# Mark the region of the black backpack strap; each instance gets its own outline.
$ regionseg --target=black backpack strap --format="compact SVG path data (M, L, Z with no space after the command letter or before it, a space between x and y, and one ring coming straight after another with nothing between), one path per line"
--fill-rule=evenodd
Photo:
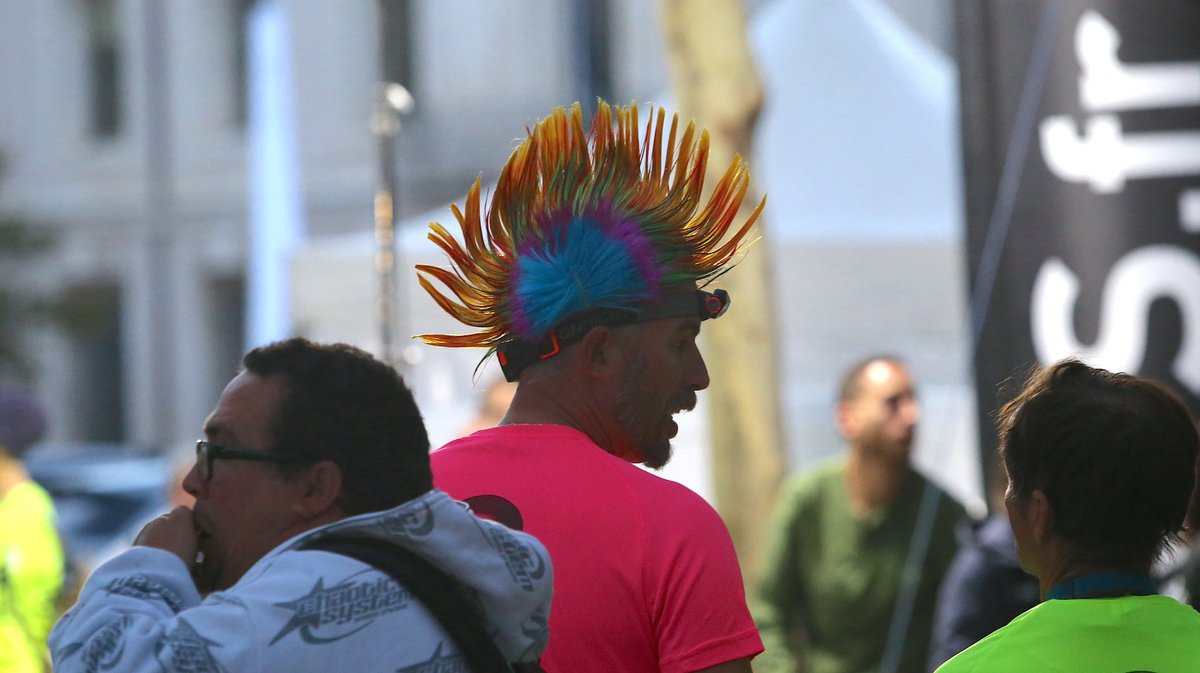
M398 584L409 591L431 612L457 645L474 673L512 673L512 668L485 629L480 614L468 605L462 595L459 583L410 550L377 538L346 535L330 535L304 543L300 549L325 551L345 555L385 572Z

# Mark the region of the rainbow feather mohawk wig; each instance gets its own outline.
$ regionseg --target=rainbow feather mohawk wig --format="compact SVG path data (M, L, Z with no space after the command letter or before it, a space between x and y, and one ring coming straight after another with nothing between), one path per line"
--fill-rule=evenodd
M594 326L686 314L716 318L728 303L728 295L695 290L727 271L766 199L738 229L729 231L750 183L746 164L736 155L704 206L700 208L708 150L708 134L689 123L677 141L678 116L667 122L664 110L653 111L640 140L637 106L612 108L601 100L590 130L585 132L578 102L568 111L558 108L538 123L504 165L487 212L481 214L479 178L468 192L464 210L451 206L462 233L461 243L438 223L431 223L429 238L449 256L451 268L417 265L420 284L446 313L480 331L463 335L426 334L418 337L433 346L484 347L498 354L510 381L530 359L546 358ZM448 292L434 286L436 279Z

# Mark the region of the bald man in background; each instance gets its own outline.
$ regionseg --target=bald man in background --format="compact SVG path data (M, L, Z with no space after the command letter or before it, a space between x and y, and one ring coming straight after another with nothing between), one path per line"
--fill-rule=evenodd
M780 673L800 670L812 673L924 673L937 591L957 548L953 527L966 515L962 507L911 467L911 453L920 411L909 369L898 357L877 354L853 364L843 377L838 396L836 424L847 445L845 454L789 481L783 488L771 528L764 572L754 613L767 649L755 665L759 672Z

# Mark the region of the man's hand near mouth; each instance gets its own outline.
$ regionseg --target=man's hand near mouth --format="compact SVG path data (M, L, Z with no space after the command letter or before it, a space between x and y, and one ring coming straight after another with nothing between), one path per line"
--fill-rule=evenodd
M152 520L144 526L134 541L134 546L145 546L161 549L172 553L181 559L189 570L202 596L211 590L212 571L198 557L200 550L200 540L203 534L196 528L192 510L183 506L178 506L167 513Z

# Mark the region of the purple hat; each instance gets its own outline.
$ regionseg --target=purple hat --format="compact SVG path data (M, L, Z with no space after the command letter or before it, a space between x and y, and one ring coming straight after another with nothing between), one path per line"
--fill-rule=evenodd
M46 428L46 417L41 407L29 393L16 387L0 385L0 447L6 450L10 455L19 456L31 445L41 438Z

